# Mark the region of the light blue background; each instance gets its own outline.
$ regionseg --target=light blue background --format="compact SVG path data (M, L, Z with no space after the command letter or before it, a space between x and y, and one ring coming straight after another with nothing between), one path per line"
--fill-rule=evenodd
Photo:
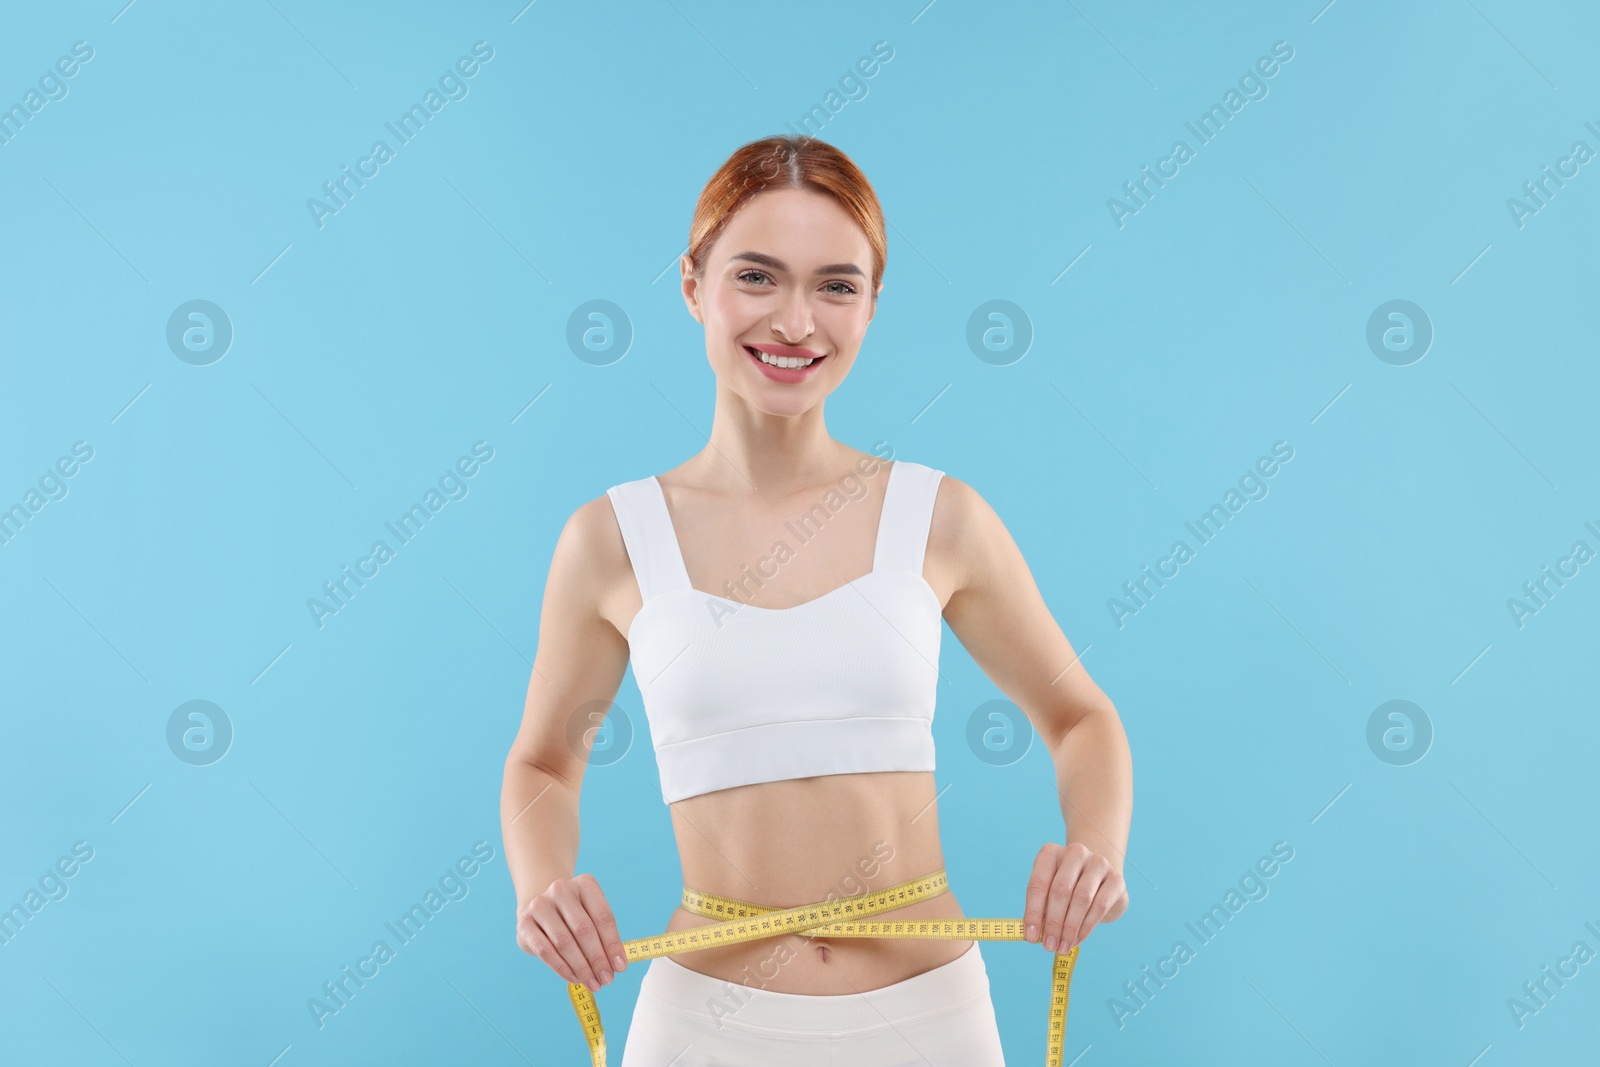
M887 285L857 366L827 408L837 438L937 467L976 486L1013 531L1055 616L1125 721L1137 769L1127 915L1086 942L1073 983L1066 1056L1082 1064L1550 1064L1595 1055L1600 963L1590 963L1519 1029L1506 1003L1581 940L1600 952L1594 702L1600 579L1592 562L1519 628L1506 602L1580 540L1600 549L1594 320L1600 163L1590 163L1519 229L1506 202L1600 123L1592 5L1492 1L1233 5L896 3L779 9L728 3L417 5L110 3L13 6L0 33L0 105L15 102L80 39L95 55L0 151L4 255L0 260L0 506L10 507L81 439L94 455L0 552L4 655L0 907L16 902L78 840L95 854L0 952L0 1059L9 1064L580 1063L583 1045L560 979L517 949L497 812L503 760L521 712L552 543L569 512L610 485L670 468L705 444L714 384L674 279L696 195L728 152L797 121L881 40L894 55L817 133L850 154L874 182L890 222ZM1045 752L996 768L967 749L968 716L999 694L947 632L936 730L947 867L970 915L1018 915L1033 854L1064 831ZM632 676L617 697L639 732L627 756L588 775L581 868L597 875L630 938L662 929L680 877ZM319 1030L305 1005L480 840L495 854L469 888ZM320 230L305 205L480 39L494 58ZM305 606L480 439L494 458L321 629ZM1106 204L1280 40L1294 58L1121 229ZM1106 604L1281 440L1294 456L1146 607L1119 627ZM1120 1028L1108 1004L1232 887L1279 840L1295 851L1257 899ZM984 946L1010 1062L1042 1061L1049 958L1038 946ZM236 332L224 359L194 367L166 346L168 316L194 298L220 304ZM1367 318L1392 298L1420 304L1436 332L1424 359L1395 367L1367 347ZM236 734L220 762L191 767L167 748L167 719L194 698L222 706ZM598 298L620 305L635 335L624 358L603 367L578 358L565 340L573 309ZM1435 732L1424 759L1394 767L1367 746L1368 718L1391 698L1419 704ZM1007 367L980 360L964 339L975 308L1001 298L1024 310L1032 347ZM599 997L619 1063L638 965Z

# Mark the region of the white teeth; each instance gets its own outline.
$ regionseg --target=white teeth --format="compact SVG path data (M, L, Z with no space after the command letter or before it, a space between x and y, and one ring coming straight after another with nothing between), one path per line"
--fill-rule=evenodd
M759 350L751 349L761 361L773 366L785 369L796 369L810 365L814 360L809 358L787 357L775 356Z

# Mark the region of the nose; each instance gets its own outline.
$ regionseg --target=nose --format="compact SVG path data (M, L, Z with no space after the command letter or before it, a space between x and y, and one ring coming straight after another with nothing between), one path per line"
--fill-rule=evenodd
M814 329L811 320L810 310L803 294L797 293L779 315L774 318L771 324L772 330L781 336L786 343L795 344L807 337Z

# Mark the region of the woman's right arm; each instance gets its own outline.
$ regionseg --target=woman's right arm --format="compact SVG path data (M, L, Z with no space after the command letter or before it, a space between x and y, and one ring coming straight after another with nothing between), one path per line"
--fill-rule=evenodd
M600 612L608 585L625 553L610 501L602 496L579 507L566 522L554 548L543 598L535 658L526 697L522 722L505 763L501 803L504 851L517 897L517 938L520 948L542 960L567 981L584 983L592 991L607 983L626 963L612 913L592 874L575 875L579 845L579 795L595 721L590 715L606 710L617 691L628 662L627 642Z

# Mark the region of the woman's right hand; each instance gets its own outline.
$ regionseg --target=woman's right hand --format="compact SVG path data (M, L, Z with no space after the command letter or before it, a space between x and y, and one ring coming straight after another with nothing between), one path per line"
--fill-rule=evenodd
M524 951L539 958L566 981L585 985L592 993L612 980L615 972L625 970L627 962L611 911L595 878L587 873L568 879L558 879L517 911L517 942Z

